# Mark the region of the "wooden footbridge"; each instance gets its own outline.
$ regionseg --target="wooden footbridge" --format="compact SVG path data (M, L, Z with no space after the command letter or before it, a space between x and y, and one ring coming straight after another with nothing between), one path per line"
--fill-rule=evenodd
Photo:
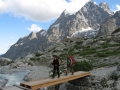
M70 81L76 79L88 76L90 75L90 72L78 71L80 72L75 72L74 75L68 74L66 77L65 75L60 77L60 78L55 77L54 79L48 78L44 78L46 79L32 81L28 82L24 82L20 83L20 86L18 86L18 89L12 89L12 87L8 89L7 88L9 87L1 88L0 90L38 90L38 89L50 86L62 83ZM15 88L14 85L13 88Z

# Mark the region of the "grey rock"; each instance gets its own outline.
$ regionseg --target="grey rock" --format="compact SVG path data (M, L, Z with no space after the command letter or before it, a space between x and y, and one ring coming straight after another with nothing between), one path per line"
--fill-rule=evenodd
M117 67L117 71L120 71L120 63Z
M5 66L11 63L13 61L10 59L1 57L0 60L0 66Z
M120 28L120 22L119 24L120 20L120 11L117 11L111 18L107 20L100 26L100 30L98 32L98 36L107 35L111 35L116 29Z
M105 2L103 2L99 4L99 6L112 15L113 15L113 13L110 9L108 4Z
M24 77L24 80L27 81L36 80L49 77L49 69L47 67L43 66L38 67L34 66L36 67L32 67L32 69L30 73Z
M120 90L120 80L116 82L116 89L119 90Z
M118 44L118 43L114 41L110 41L109 44L113 45L114 44Z
M109 85L116 83L113 81L115 80L108 80L107 83Z
M82 45L82 46L86 46L91 44L93 41L92 39L87 39L89 40L84 41Z
M98 44L102 44L106 42L104 41L98 41Z

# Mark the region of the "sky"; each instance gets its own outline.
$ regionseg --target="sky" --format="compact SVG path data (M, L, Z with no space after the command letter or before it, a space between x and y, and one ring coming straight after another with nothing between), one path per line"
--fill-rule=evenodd
M71 14L77 12L84 4L90 0L0 0L0 55L6 53L8 49L9 49L11 45L15 44L19 39L20 38L28 35L32 32L37 32L43 29L47 30L52 23L56 20L65 9L67 9ZM116 11L120 10L120 1L118 0L92 0L97 4L98 4L101 2L107 2L109 5L111 10L115 12Z

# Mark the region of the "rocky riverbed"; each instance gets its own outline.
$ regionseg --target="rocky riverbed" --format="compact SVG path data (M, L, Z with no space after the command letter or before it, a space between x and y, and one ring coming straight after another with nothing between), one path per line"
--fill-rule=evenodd
M47 67L43 66L34 66L32 67L28 66L24 67L12 68L9 66L3 66L0 71L0 87L9 86L11 86L15 84L19 85L20 82L28 81L35 80L47 77L49 77L49 69Z

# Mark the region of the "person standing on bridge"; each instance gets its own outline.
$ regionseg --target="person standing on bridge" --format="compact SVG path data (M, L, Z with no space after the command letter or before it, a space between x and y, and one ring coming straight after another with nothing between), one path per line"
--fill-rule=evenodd
M59 67L59 61L57 57L58 56L53 56L54 58L52 65L54 66L53 70L53 74L52 79L55 77L55 73L57 70L58 78L60 78Z
M74 74L73 65L74 65L76 61L73 56L68 55L67 58L67 64L66 75L67 77L68 69L70 68L72 72L71 76L72 75Z

